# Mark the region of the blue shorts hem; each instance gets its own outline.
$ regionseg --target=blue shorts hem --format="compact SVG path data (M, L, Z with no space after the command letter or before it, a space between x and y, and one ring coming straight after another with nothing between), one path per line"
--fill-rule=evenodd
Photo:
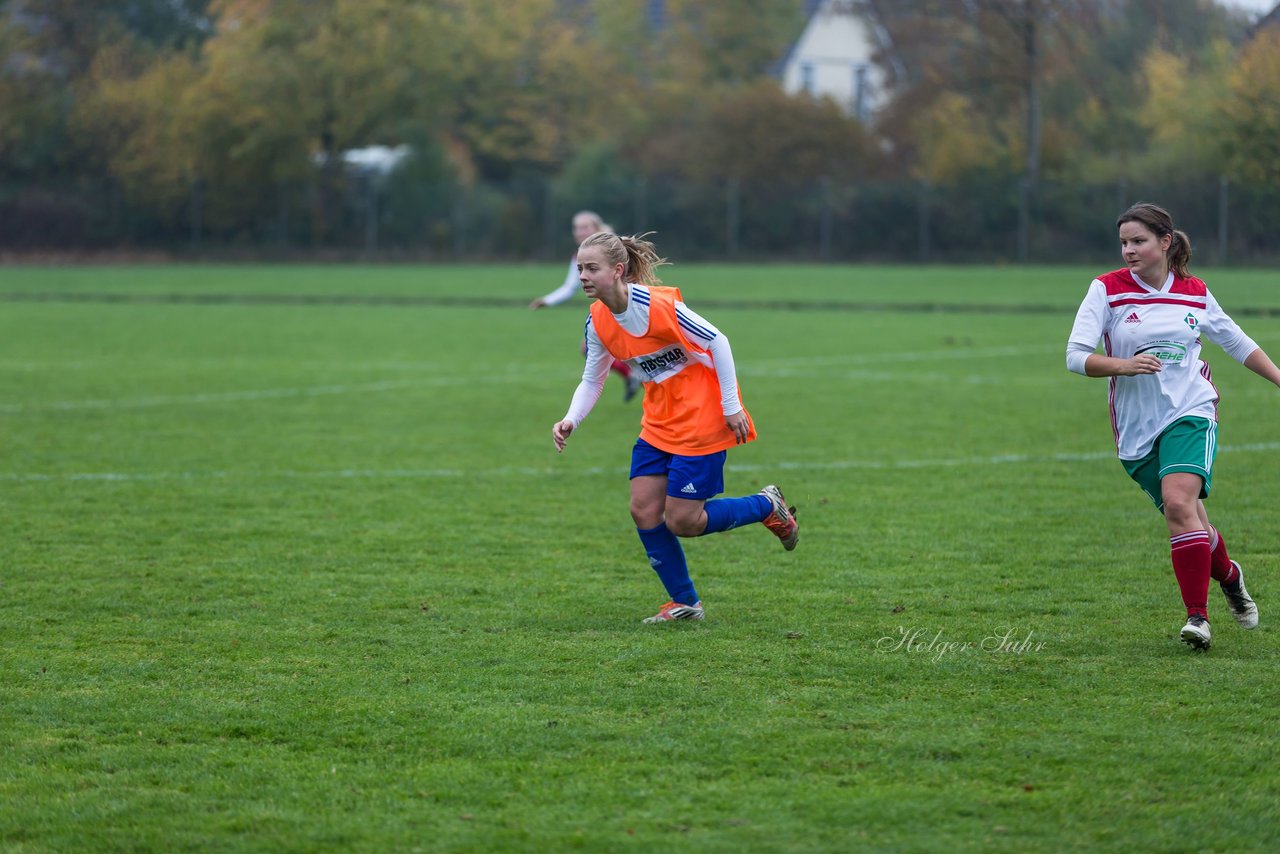
M721 451L703 455L680 455L663 451L638 438L633 448L630 475L631 479L643 476L664 476L668 479L667 496L692 500L709 500L724 491L723 468L728 453Z

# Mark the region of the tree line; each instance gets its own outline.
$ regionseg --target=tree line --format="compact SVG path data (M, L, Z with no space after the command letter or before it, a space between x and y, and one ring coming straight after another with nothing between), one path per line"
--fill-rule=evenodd
M404 250L443 257L539 255L559 246L573 208L592 207L635 231L661 224L697 254L814 254L828 257L961 257L968 251L1024 258L1087 252L1110 235L1108 218L1138 193L1177 201L1222 245L1252 256L1280 252L1276 237L1259 223L1280 219L1280 30L1253 27L1241 12L1203 0L907 0L855 4L888 34L877 61L891 71L892 99L867 126L829 100L784 94L774 69L806 21L800 0L9 0L0 5L0 238L5 246ZM391 174L351 168L343 153L373 145L402 146L411 153Z

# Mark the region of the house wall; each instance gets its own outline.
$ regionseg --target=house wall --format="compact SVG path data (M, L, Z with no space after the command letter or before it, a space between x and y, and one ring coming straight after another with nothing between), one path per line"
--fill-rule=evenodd
M782 84L786 91L793 94L808 91L816 97L830 96L849 114L868 122L874 110L884 101L884 74L871 60L878 47L871 28L857 10L857 4L848 0L825 0L810 19L783 67ZM860 70L863 90L860 103L858 90Z

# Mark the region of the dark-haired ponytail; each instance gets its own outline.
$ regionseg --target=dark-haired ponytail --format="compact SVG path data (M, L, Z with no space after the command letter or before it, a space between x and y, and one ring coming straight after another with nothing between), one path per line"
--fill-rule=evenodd
M1178 278L1186 278L1190 276L1189 265L1192 254L1190 239L1185 232L1175 229L1172 233L1172 239L1168 253L1168 259L1170 268Z

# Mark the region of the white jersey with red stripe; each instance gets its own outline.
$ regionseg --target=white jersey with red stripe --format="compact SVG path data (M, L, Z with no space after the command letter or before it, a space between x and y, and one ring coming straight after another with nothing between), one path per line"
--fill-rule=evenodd
M1160 433L1174 421L1185 416L1200 416L1216 421L1219 395L1211 380L1210 366L1201 357L1201 335L1220 346L1233 358L1242 362L1258 347L1221 308L1203 281L1195 277L1179 278L1170 273L1161 287L1150 286L1124 268L1095 278L1078 311L1067 345L1067 366L1083 375L1085 358L1096 350L1100 339L1108 356L1125 359L1145 353L1157 356L1163 368L1155 374L1110 377L1109 385L1110 414L1119 459L1139 459L1149 453Z

